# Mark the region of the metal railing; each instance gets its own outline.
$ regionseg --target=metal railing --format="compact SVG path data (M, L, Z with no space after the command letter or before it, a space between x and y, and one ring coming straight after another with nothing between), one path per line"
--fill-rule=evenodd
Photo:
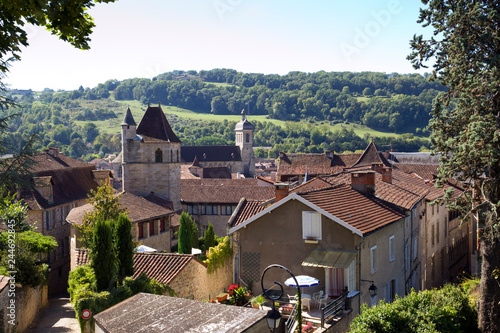
M296 303L291 312L289 316L289 317L285 323L285 331L286 333L293 332L294 327L297 320L296 318L297 310L298 303Z
M347 293L344 293L321 309L321 327L324 328L324 324L329 322L335 317L341 314L346 306Z

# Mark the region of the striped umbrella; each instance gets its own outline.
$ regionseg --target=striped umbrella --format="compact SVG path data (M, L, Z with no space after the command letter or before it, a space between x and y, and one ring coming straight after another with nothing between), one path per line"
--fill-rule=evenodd
M310 276L302 275L300 275L295 277L300 287L310 287L314 286L319 285L320 281L320 280L317 279ZM285 285L292 287L297 287L295 280L291 277L285 281Z

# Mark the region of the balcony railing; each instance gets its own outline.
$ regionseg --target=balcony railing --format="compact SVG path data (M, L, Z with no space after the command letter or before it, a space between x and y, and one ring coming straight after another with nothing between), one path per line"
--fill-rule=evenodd
M345 307L346 307L347 297L347 293L344 293L321 309L321 327L324 328L325 323L327 323L331 321L334 317L338 316L343 312Z

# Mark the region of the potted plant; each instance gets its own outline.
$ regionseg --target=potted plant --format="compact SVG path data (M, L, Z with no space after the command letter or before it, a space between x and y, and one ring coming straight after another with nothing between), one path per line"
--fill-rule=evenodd
M233 295L235 290L238 289L238 285L236 284L231 284L228 288L228 293L231 297Z
M246 288L241 287L239 288L234 290L234 294L231 297L233 298L234 304L241 306L245 300L245 298Z
M250 300L250 301L253 307L254 308L259 309L265 302L266 301L263 295L259 295L254 297Z
M228 294L229 293L222 293L218 295L217 296L217 300L220 304L221 303L227 300Z

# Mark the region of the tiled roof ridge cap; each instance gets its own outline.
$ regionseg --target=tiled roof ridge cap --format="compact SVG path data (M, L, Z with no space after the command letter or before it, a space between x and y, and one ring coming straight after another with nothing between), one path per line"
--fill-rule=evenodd
M324 191L341 188L352 188L347 184L339 184L333 185L333 184L324 188L316 189L314 189L300 193L295 193L298 195L303 195ZM295 187L294 191L296 189Z

